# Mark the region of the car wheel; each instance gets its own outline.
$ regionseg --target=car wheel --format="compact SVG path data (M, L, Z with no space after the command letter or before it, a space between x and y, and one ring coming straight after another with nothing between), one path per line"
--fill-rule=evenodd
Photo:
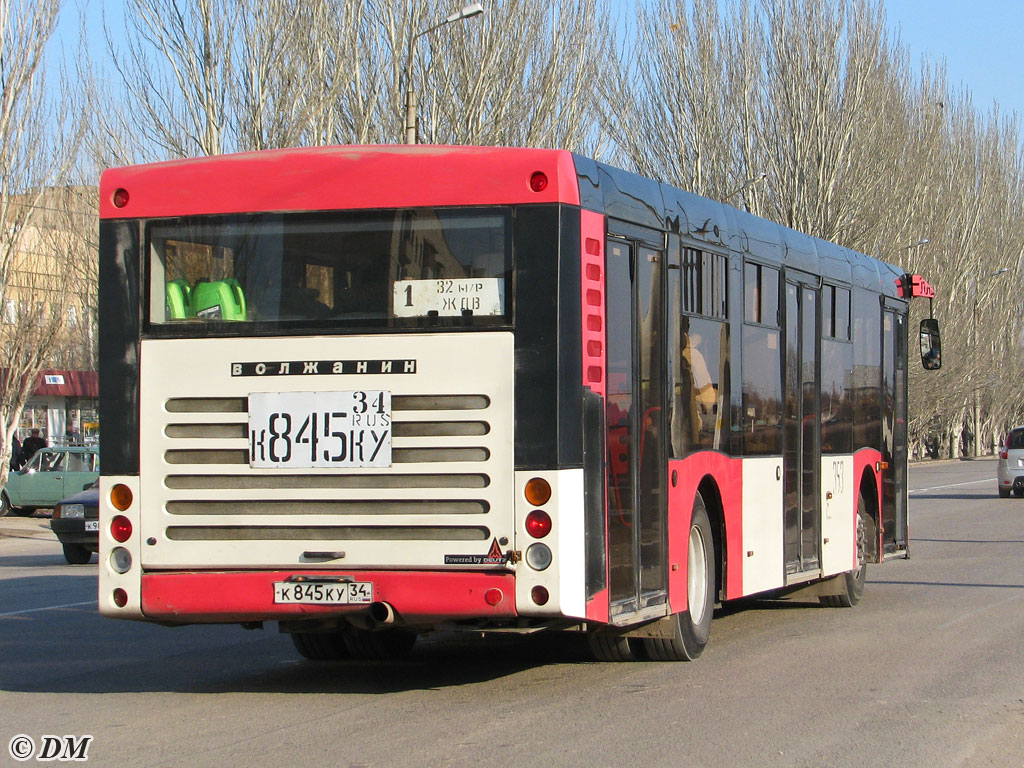
M81 565L89 563L93 552L85 546L80 544L62 544L64 556L67 562L72 565Z
M1014 488L1013 491L1014 496L1019 497L1021 497L1024 493L1024 488Z
M998 490L999 496L1002 498L1009 498L1010 494L1010 488L1004 488L1000 487Z
M6 516L12 513L13 510L6 492L0 493L0 517Z

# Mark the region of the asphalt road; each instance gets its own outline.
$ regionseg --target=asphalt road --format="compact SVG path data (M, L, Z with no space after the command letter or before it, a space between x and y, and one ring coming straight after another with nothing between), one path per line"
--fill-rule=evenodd
M870 568L864 601L854 609L822 608L816 603L750 602L717 610L710 647L698 663L592 663L580 637L505 638L441 635L421 640L411 660L399 663L318 663L300 660L286 635L229 626L170 628L102 619L95 610L95 565L67 566L43 519L0 519L0 765L17 764L7 755L10 740L21 733L40 746L45 735L93 736L88 754L91 764L118 766L576 766L1015 766L1024 764L1024 501L997 498L992 460L914 466L910 472L912 556Z

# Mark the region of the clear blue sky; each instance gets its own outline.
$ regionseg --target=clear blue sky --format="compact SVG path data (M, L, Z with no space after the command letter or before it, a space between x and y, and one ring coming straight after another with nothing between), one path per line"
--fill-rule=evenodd
M977 108L988 109L996 100L1005 111L1015 111L1024 118L1024 0L883 0L891 30L898 32L909 49L913 68L918 70L922 54L933 60L946 59L951 87L963 85L970 90ZM78 6L88 7L90 38L88 44L99 54L103 53L101 14L105 6L109 20L117 22L125 0L66 0L59 41L74 49L77 44L76 18ZM634 3L630 0L613 0L613 4L628 13ZM452 7L458 7L462 0L451 0Z
M962 84L971 92L976 109L987 110L996 101L1003 112L1015 111L1024 119L1024 38L1024 2L1020 0L975 0L969 3L962 0L885 0L884 4L890 28L899 32L903 41L910 49L912 66L918 70L922 54L934 61L945 59L951 88Z

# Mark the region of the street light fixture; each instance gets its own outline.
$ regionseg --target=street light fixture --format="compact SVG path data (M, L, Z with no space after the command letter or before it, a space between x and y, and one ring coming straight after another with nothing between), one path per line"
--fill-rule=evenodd
M974 353L973 357L976 365L978 360L978 295L981 280L998 276L1010 271L1009 268L1003 268L986 275L978 275L974 280L972 324ZM975 458L980 457L981 453L980 444L980 406L977 381L973 386L973 428L974 432L973 443L973 454Z
M460 10L451 14L443 20L419 32L411 37L409 42L405 72L406 86L405 113L405 144L417 144L417 97L413 84L413 57L416 42L422 37L446 25L485 13L481 3L475 2L466 5Z
M725 195L722 199L722 201L727 203L730 199L743 192L750 187L756 184L764 181L768 178L767 173L762 172L758 175L747 179L740 185Z

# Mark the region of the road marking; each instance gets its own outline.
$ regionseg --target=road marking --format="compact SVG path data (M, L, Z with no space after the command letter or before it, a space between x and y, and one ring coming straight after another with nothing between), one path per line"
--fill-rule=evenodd
M991 479L983 479L985 480L980 480L961 483L944 485L918 489L912 489L908 491L908 494L917 493L922 493L937 490L949 488L965 486L977 484L990 483L994 481Z
M3 613L0 613L0 618L37 612L90 605L96 605L95 599L90 601L68 604L35 608Z

